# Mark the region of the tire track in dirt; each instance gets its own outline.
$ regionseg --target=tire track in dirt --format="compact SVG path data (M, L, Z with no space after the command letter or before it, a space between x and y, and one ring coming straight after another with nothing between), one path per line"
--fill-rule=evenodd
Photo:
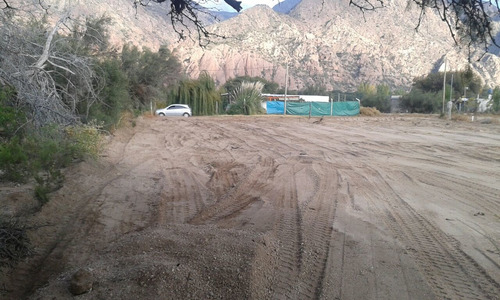
M335 168L321 160L299 155L288 158L287 162L279 166L275 177L280 179L279 183L274 183L274 189L266 196L275 207L278 217L273 229L265 235L275 240L277 245L273 250L274 263L272 292L272 299L316 299L322 293L327 267L332 231L332 225L336 202L337 188L337 180ZM304 193L306 189L311 193Z
M497 299L500 292L500 285L483 270L473 259L460 249L460 244L455 240L441 231L437 227L416 211L393 190L378 170L365 165L365 172L369 170L372 175L369 180L371 188L357 191L355 193L361 194L372 202L373 206L378 209L378 213L386 216L385 220L389 227L400 240L404 243L407 250L415 259L421 271L438 297L446 299Z
M285 179L279 186L274 189L272 193L275 197L272 202L278 209L279 217L272 231L272 235L277 241L277 247L275 250L274 257L276 261L275 269L273 272L273 299L300 299L296 297L298 280L302 263L302 254L301 247L303 243L301 232L301 222L295 178L292 169L283 167L278 169L277 177Z
M460 192L461 197L465 199L475 199L474 204L483 207L485 211L496 211L500 210L500 190L492 188L483 184L476 182L472 182L464 177L459 177L453 174L445 173L439 173L434 175L430 174L424 174L418 177L418 181L430 186L438 188L446 183L453 183ZM429 179L432 178L432 181Z
M204 208L206 204L204 195L208 192L203 188L204 184L198 180L198 178L187 170L182 168L171 168L162 170L163 176L161 180L160 199L156 205L157 207L153 210L156 215L156 219L155 224L162 225L172 223L186 223Z
M318 181L318 185L315 189L316 193L310 202L301 205L301 209L303 228L303 267L300 278L301 282L302 294L306 294L308 299L318 299L322 293L327 267L328 269L329 255L333 228L332 225L337 206L337 202L340 197L340 180L335 169L332 165L323 162L312 166L316 173L315 176Z
M115 141L113 149L109 149L103 156L110 164L104 163L99 166L103 180L97 180L92 177L88 176L92 183L88 186L78 184L83 178L76 178L70 173L65 174L66 179L65 186L54 195L51 200L32 221L36 230L30 233L37 238L43 237L43 242L39 242L34 256L25 261L18 264L15 269L11 271L3 288L12 292L8 295L10 299L24 299L36 289L43 285L53 274L59 272L63 266L59 263L60 257L64 254L74 241L88 234L98 221L98 215L93 207L95 199L117 176L121 176L116 167L133 138L134 134L130 132L119 136ZM44 211L56 210L60 219L45 219ZM70 186L75 190L67 191L66 186ZM69 196L71 201L69 206L66 200ZM48 226L37 227L41 224L47 224ZM79 166L74 168L78 170Z
M429 227L429 222L420 215L410 224L401 223L407 218L415 217L416 212L405 201L405 208L403 216L398 219L389 214L391 227L395 232L398 226L394 226L394 220L400 220L399 225L407 230L412 230L412 226L416 228L409 232L422 237L429 235L434 236L426 245L424 258L417 261L421 267L424 266L425 274L427 278L438 269L444 269L443 264L440 265L436 263L441 260L446 262L444 264L454 271L456 261L465 261L461 266L459 263L459 269L464 270L472 268L471 272L466 271L462 275L451 277L453 279L440 283L431 285L435 290L442 291L441 285L447 288L451 286L459 286L451 290L451 297L459 297L463 298L474 297L478 292L481 298L486 294L488 298L494 298L498 289L498 283L493 280L477 263L464 252L459 247L456 243L449 242L442 244L439 243L446 235L434 226ZM473 278L478 278L476 282L476 287L479 291L474 291L474 287L469 294L465 293L465 296L459 293L463 289L467 290L467 282ZM394 200L388 203L388 207L397 207L389 211L394 214L400 214L399 209ZM386 144L385 152L383 148L378 153L387 156L387 149L390 149L390 144ZM435 164L437 160L430 158L421 158L430 164ZM381 189L381 198L388 198L383 193L384 188L389 186L386 182ZM429 270L429 261L439 267ZM437 292L438 296L448 297L447 292ZM411 240L411 243L418 245L421 239ZM306 143L314 144L315 142L311 140L302 138ZM380 178L380 174L371 174L370 181L372 180L372 176ZM448 278L448 274L443 274L440 278ZM492 194L495 198L495 190L491 189ZM433 253L430 249L436 248ZM443 166L451 166L448 164L443 164ZM323 149L330 149L328 146ZM300 141L302 137L297 137ZM344 162L349 163L345 159ZM363 171L359 173L367 173ZM453 163L455 161L449 160ZM390 197L387 199L394 199ZM321 145L315 144L321 147Z
M237 214L255 202L262 201L259 195L267 189L268 180L272 180L275 171L274 160L271 158L262 158L260 162L248 169L228 191L217 199L214 199L214 204L207 207L189 220L189 224L197 225L211 223L220 223L223 227L224 219L228 219ZM212 181L212 185L216 184Z

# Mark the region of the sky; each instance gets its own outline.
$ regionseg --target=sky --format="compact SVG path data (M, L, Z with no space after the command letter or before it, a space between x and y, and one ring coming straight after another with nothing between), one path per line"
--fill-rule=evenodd
M236 12L234 10L222 0L202 0L197 2L207 7L215 7L224 11ZM265 4L271 7L272 7L280 2L280 0L239 0L243 2L242 3L243 10L259 4Z

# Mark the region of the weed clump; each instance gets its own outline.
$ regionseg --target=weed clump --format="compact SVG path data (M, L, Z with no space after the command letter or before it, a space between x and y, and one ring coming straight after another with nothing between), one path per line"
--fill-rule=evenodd
M0 220L0 269L7 267L12 267L16 263L25 258L33 254L33 250L28 237L25 226L20 224L20 222L16 220Z
M360 110L360 115L363 116L377 116L381 114L379 110L377 108L369 107L361 107Z

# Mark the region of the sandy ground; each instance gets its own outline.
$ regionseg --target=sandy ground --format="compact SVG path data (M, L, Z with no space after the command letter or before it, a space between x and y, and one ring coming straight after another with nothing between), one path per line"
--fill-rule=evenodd
M82 163L66 172L66 183L39 212L32 212L30 236L36 248L36 255L4 274L0 296L6 299L66 299L72 297L68 289L70 278L78 269L90 270L94 288L77 299L500 299L500 125L486 121L473 123L442 120L435 117L396 116L311 119L300 117L246 117L140 118L136 126L121 130L112 136L100 161ZM29 211L29 207L20 205L23 196L14 189L3 188L2 197L18 206L14 209Z

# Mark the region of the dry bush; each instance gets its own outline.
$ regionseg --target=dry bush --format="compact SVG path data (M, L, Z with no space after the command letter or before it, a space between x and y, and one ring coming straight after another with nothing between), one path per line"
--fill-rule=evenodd
M360 110L360 115L365 116L375 116L380 115L380 111L378 109L371 107L361 107Z
M470 116L462 115L452 115L451 118L451 120L456 121L467 122L471 121L471 117Z
M31 255L33 251L28 238L25 226L21 225L17 220L2 220L0 223L0 268L7 266L12 266L19 261Z

